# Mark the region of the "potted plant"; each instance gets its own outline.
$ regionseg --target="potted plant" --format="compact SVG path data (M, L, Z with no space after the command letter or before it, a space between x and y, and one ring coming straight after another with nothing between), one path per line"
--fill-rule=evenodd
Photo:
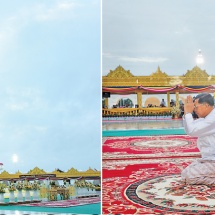
M16 188L18 192L17 195L17 200L18 202L22 202L23 200L23 196L22 192L23 188L23 185L21 181L18 181L16 184Z
M1 183L0 184L0 203L5 203L4 200L4 194L6 191L5 190L7 186L5 185L7 184Z
M16 187L14 183L12 183L8 186L8 190L10 194L9 197L10 202L14 202L15 200L14 191L16 191Z
M32 184L27 180L25 180L23 184L23 188L25 191L25 201L31 201L31 197L30 192L32 189Z
M33 200L34 200L38 201L39 199L39 194L40 186L39 181L38 183L35 179L32 185L33 195Z
M180 108L175 106L173 106L171 110L172 117L173 119L177 119L179 116L181 112Z

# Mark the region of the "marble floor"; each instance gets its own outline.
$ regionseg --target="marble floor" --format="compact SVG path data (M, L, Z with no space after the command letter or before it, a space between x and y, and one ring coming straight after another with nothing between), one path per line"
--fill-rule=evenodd
M102 129L103 131L114 130L135 130L154 129L172 129L177 128L175 129L182 128L183 128L183 124L182 119L177 120L173 120L169 119L171 120L151 120L133 121L129 121L121 122L123 121L118 122L114 121L115 122L102 122Z

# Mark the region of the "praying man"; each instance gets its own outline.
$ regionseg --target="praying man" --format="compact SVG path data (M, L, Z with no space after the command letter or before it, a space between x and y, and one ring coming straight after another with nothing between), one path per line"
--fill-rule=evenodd
M184 106L184 112L183 121L185 132L189 135L197 138L197 146L201 154L201 158L196 160L189 165L182 171L181 176L183 181L187 184L196 184L215 185L215 118L214 99L212 95L208 93L203 93L198 95L194 99L190 96L187 96ZM198 115L198 119L194 119L192 115L194 111Z

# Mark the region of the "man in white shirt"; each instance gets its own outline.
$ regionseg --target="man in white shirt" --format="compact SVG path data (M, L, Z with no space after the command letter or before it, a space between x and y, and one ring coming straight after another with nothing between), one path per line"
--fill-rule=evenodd
M191 136L198 137L197 144L198 149L199 149L201 154L201 158L194 161L182 171L181 176L186 184L198 184L215 185L215 119L214 98L208 93L203 93L196 96L193 102L192 96L188 96L185 102L184 107L184 113L183 122L186 133ZM193 110L197 114L199 118L195 120L192 116Z
M163 98L160 104L161 107L166 107L166 103Z

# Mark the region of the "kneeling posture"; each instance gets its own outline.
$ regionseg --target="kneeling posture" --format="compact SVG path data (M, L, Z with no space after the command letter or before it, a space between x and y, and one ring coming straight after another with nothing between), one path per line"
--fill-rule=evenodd
M188 96L185 102L184 107L184 113L183 122L185 130L188 135L198 137L197 144L201 154L201 158L196 160L183 170L181 174L182 178L186 184L198 184L215 185L215 119L214 98L208 93L204 93L197 95L194 99L190 96ZM194 111L198 115L198 119L194 119L192 115Z

